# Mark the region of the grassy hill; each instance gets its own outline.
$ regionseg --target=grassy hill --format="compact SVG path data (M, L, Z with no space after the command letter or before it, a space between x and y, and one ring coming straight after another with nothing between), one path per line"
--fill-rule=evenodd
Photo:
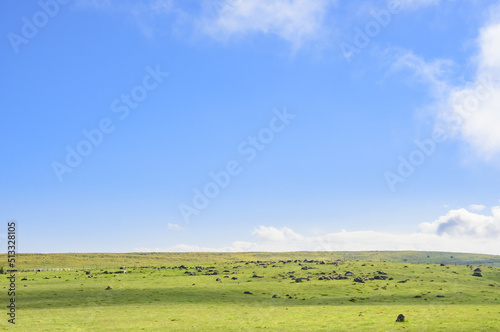
M16 302L17 306L16 331L185 331L189 330L206 331L454 331L500 331L500 267L480 266L482 276L472 276L477 266L435 264L448 259L458 264L469 261L485 262L497 260L499 256L429 252L296 252L292 253L155 253L111 254L22 254L20 268L53 268L46 271L27 271L16 273ZM2 277L0 287L5 289L11 287L9 278ZM5 317L0 322L0 330L10 327ZM407 317L404 322L395 322L400 313ZM3 296L5 312L9 299ZM69 270L55 270L55 268L73 268Z

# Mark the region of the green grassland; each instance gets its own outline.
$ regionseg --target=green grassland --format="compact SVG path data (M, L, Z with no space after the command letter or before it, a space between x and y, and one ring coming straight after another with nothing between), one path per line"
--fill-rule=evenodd
M499 256L467 254L427 252L297 252L293 253L220 253L76 254L19 255L18 269L70 268L70 270L27 271L17 273L16 284L17 313L15 331L179 331L186 330L209 331L354 331L500 331L500 268L496 266ZM443 266L435 263L451 261L456 264L473 261L485 263L480 267L483 277L472 277L474 266L447 264ZM0 322L0 329L13 328L7 322L8 296L3 295L4 318ZM342 280L324 280L328 277L344 276L348 270L354 275ZM4 275L0 280L5 295L10 282ZM404 314L407 320L402 323L395 321L398 314ZM364 282L354 282L355 277L361 277ZM373 277L386 277L384 281Z

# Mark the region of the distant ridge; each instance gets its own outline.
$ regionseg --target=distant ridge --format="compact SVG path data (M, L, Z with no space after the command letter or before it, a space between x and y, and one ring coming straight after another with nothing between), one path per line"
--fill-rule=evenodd
M500 255L444 252L412 251L305 251L297 252L202 252L180 253L159 252L155 253L63 253L41 254L32 253L18 254L16 262L18 269L43 268L75 268L132 266L180 264L190 264L200 262L227 262L255 260L268 261L304 259L324 260L333 261L339 260L346 261L382 261L400 263L427 264L470 265L500 266ZM0 261L7 261L4 253L0 257Z

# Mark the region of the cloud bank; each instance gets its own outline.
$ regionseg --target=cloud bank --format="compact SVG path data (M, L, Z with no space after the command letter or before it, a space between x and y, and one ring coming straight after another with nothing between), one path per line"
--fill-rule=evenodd
M416 233L404 234L370 231L344 231L333 233L327 233L310 236L299 234L289 227L259 226L251 233L255 240L254 242L236 241L228 246L218 248L181 244L166 248L137 248L133 251L166 252L196 252L200 251L213 252L271 251L354 251L377 250L405 250L462 252L492 254L500 254L500 206L491 208L491 215L482 214L471 212L464 208L452 210L432 222L425 222L418 225Z

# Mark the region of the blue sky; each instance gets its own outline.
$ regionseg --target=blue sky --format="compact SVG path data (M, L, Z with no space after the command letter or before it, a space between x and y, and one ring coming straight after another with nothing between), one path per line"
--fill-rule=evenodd
M45 1L3 2L0 7L2 102L1 114L0 221L17 220L20 252L234 251L335 250L440 250L499 254L500 226L500 1L397 0L393 1L223 0L194 1L166 0L123 1L113 0Z

